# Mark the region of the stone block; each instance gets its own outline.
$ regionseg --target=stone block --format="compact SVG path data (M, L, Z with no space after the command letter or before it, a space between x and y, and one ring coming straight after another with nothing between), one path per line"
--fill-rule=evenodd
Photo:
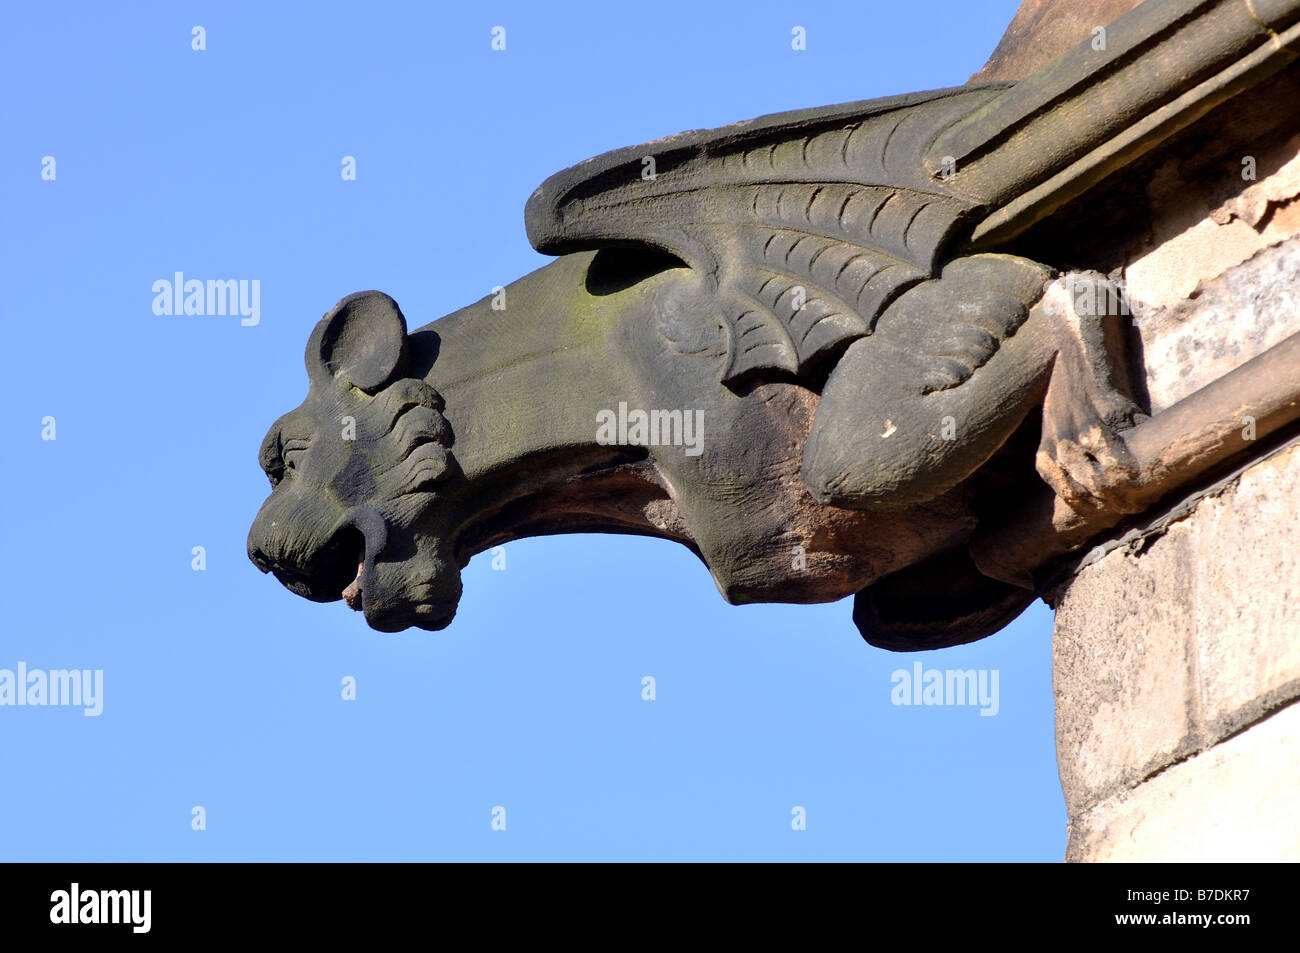
M1149 779L1135 789L1115 796L1071 821L1066 860L1092 862L1170 861L1175 862L1300 861L1300 813L1296 804L1296 792L1300 787L1300 705L1294 704L1241 733Z

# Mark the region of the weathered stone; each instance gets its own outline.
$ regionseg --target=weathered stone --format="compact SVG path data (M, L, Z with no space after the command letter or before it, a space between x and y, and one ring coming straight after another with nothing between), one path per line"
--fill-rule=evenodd
M1119 862L1149 861L1210 862L1300 861L1300 813L1296 804L1296 791L1300 789L1300 705L1294 704L1245 731L1153 777L1135 789L1120 794L1071 819L1066 861Z
M1200 693L1200 734L1206 743L1224 737L1287 701L1300 697L1300 522L1296 521L1300 498L1300 447L1295 447L1252 466L1225 492L1203 501L1187 522L1195 529L1195 637Z
M1176 305L1195 295L1199 287L1260 252L1300 232L1300 159L1299 142L1290 143L1293 151L1285 166L1252 185L1231 200L1215 208L1205 206L1178 173L1175 162L1164 165L1149 186L1151 208L1158 211L1152 218L1150 244L1136 251L1124 274L1130 295L1148 310Z
M1079 573L1056 604L1053 674L1059 771L1067 806L1073 814L1198 749L1193 712L1195 648L1189 639L1195 627L1194 558L1187 526L1175 525L1138 558L1120 549Z
M1143 344L1146 384L1152 412L1159 412L1300 330L1300 237L1254 252L1250 258L1222 272L1208 271L1195 296L1168 307L1151 308L1139 295L1134 306ZM1142 285L1129 285L1129 294L1137 296ZM1221 228L1209 221L1208 228Z
M1300 232L1300 142L1290 122L1283 119L1298 94L1296 70L1291 69L1261 89L1241 98L1241 108L1207 120L1204 135L1181 138L1157 165L1137 171L1122 201L1142 213L1133 221L1138 227L1110 235L1111 248L1122 256L1122 275L1148 351L1159 352L1159 339L1169 333L1189 306L1198 313L1204 309L1197 300L1211 290L1219 276ZM1153 409L1162 409L1178 398L1162 393L1165 382L1192 367L1183 361L1167 367L1159 353L1149 353L1148 371L1159 371L1162 379L1152 386ZM1196 328L1213 332L1230 319L1225 314L1217 324ZM1249 305L1248 296L1237 294L1232 307ZM1114 222L1122 216L1112 207L1102 219ZM1213 377L1199 376L1182 394ZM1260 276L1246 271L1239 287ZM1226 328L1217 337L1227 339L1233 336ZM1218 363L1208 373L1223 373Z
M1092 40L1098 27L1103 27L1135 7L1142 0L1069 0L1068 4L1049 0L1024 0L990 58L982 69L971 77L970 83L1016 80L1026 77L1078 43Z
M1072 817L1177 761L1210 746L1300 695L1300 529L1295 518L1295 489L1300 483L1300 446L1291 446L1261 461L1204 496L1082 568L1058 595L1054 652L1058 761L1067 808Z

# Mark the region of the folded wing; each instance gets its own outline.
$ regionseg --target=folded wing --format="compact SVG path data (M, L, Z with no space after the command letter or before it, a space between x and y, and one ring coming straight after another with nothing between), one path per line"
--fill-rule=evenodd
M937 275L944 247L978 209L978 203L949 189L943 173L933 175L922 162L943 131L993 98L1006 87L993 85L933 92L773 115L713 130L694 131L596 157L549 178L530 199L525 217L530 240L539 251L554 254L616 246L646 246L666 251L681 259L714 287L717 316L730 335L723 382L780 372L805 377L852 341L871 332L878 317L900 293Z

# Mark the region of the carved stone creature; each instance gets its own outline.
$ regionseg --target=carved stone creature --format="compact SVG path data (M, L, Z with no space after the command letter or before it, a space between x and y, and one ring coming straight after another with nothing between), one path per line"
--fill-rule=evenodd
M307 345L310 390L304 404L275 423L259 459L275 487L249 534L251 560L299 594L320 601L344 598L376 629L443 628L454 616L462 568L473 554L514 538L562 532L626 532L678 540L701 557L728 602L822 602L857 593L853 619L869 642L915 650L968 641L994 632L1034 599L1034 591L981 572L970 541L983 520L1006 512L1043 480L1074 510L1126 510L1122 479L1135 467L1121 433L1144 418L1129 389L1121 326L1113 316L1078 315L1053 284L1052 268L996 250L1000 240L1051 208L1044 181L1066 198L1141 150L1110 156L1106 145L1189 82L1188 56L1205 72L1268 40L1261 25L1222 15L1245 38L1201 54L1180 42L1188 5L1213 14L1214 3L1152 0L1112 26L1113 61L1083 45L1023 83L976 86L782 114L612 152L551 177L530 199L525 216L532 244L561 258L506 288L502 310L489 298L410 333L395 301L375 291L347 297L322 319ZM1082 127L1069 120L1068 96L1089 107L1091 90L1127 70L1143 78L1124 114ZM1063 138L1027 159L1027 134Z

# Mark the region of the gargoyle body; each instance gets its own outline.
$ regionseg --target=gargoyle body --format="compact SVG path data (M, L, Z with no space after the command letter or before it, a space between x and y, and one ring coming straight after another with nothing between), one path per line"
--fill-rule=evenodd
M979 527L1044 483L1075 509L1125 506L1112 477L1132 467L1121 434L1142 418L1128 386L1123 331L1113 317L1078 315L1045 265L998 251L994 239L1043 205L1018 201L1115 130L1079 128L1055 155L1026 160L1021 140L1029 107L1059 87L1075 91L1091 69L1113 76L1084 46L1030 82L979 86L782 114L608 153L550 178L527 203L527 226L535 247L561 257L495 295L410 333L395 301L375 291L350 296L322 319L307 346L310 391L304 404L275 423L262 446L261 463L275 486L249 534L249 557L297 593L321 601L345 598L377 629L442 628L451 621L460 593L460 570L473 554L514 538L564 532L632 532L677 540L696 552L729 602L823 602L857 594L853 618L868 641L900 650L968 642L997 630L1035 598L1033 588L980 571ZM1172 0L1118 22L1139 38L1178 13ZM1035 120L1049 130L1073 129L1048 111ZM1168 89L1188 72L1169 65ZM1151 102L1169 98L1149 81Z

